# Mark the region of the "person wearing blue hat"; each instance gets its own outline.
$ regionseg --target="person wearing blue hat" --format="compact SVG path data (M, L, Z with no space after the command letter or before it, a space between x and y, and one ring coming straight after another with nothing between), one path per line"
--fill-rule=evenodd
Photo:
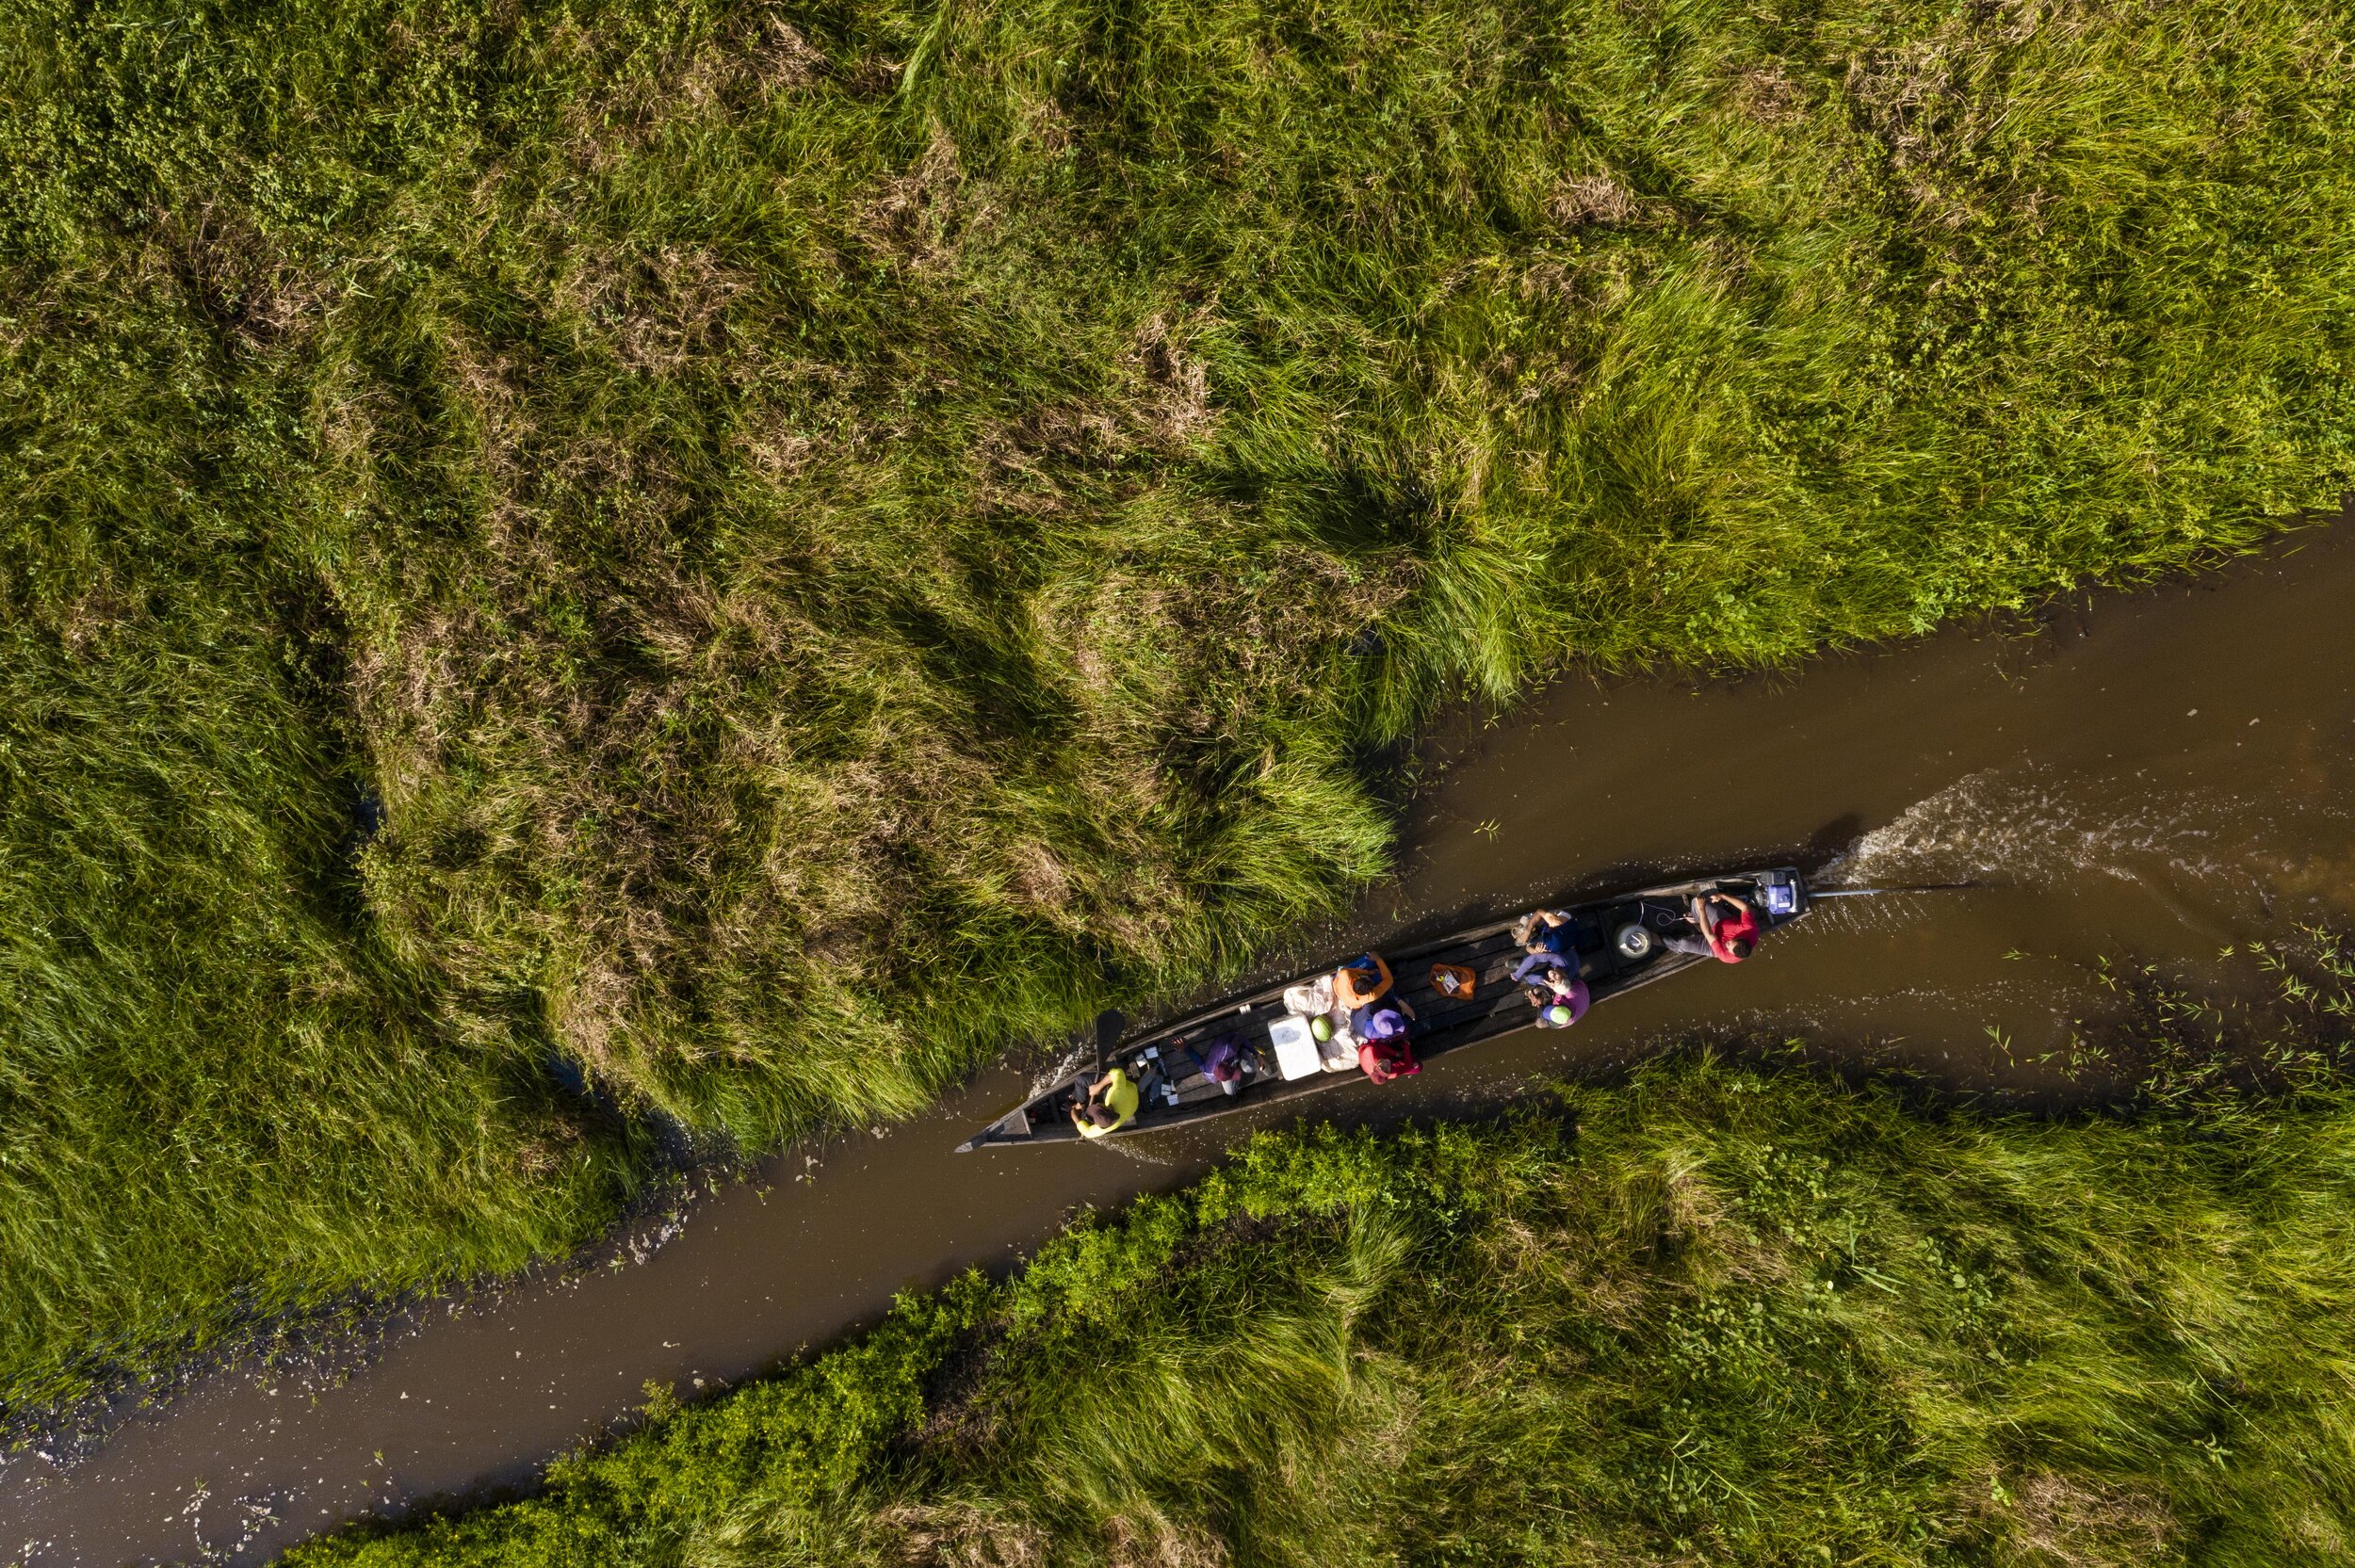
M1358 1050L1358 1065L1370 1079L1380 1085L1399 1077L1417 1075L1421 1071L1408 1044L1406 1019L1395 1007L1378 1007L1370 1011L1356 1030L1361 1042Z

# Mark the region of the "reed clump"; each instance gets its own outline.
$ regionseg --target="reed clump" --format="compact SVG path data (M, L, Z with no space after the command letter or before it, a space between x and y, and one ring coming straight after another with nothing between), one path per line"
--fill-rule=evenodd
M909 1112L992 1049L1069 1028L1105 1000L1107 961L1133 994L1199 979L1377 873L1389 832L1366 760L1454 690L1502 698L1564 663L1750 665L2245 548L2347 488L2355 189L2347 18L2326 4L1551 7L1515 3L978 8L624 0L525 11L479 0L174 6L25 2L0 18L0 1398L62 1386L98 1346L127 1353L344 1290L508 1267L609 1216L645 1165L624 1130L567 1104L543 1068L561 1058L628 1110L758 1149L837 1118Z

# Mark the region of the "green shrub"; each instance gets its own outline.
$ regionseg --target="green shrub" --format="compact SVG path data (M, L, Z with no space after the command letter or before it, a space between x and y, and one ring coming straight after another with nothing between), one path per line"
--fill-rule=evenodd
M2355 1519L2354 1435L2339 1367L2355 1346L2355 1107L2340 1093L2271 1117L2070 1124L1912 1115L1884 1093L1752 1075L1703 1059L1666 1064L1501 1125L1263 1137L1195 1188L1068 1233L1004 1285L968 1277L936 1299L907 1299L878 1334L557 1466L539 1496L370 1538L328 1538L289 1555L299 1568L579 1561L616 1563L1592 1563L1635 1561L2325 1562L2343 1559Z

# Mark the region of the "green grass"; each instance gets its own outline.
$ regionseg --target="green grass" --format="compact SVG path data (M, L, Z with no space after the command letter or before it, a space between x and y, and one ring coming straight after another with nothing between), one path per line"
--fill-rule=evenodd
M1665 1064L1503 1125L1263 1137L1196 1188L1067 1233L1007 1284L968 1277L935 1297L905 1299L880 1330L803 1366L687 1411L658 1398L648 1426L605 1451L562 1460L538 1496L379 1535L327 1538L288 1555L296 1568L469 1568L473 1565L1126 1564L1192 1568L1420 1563L2324 1564L2345 1561L2354 1541L2355 1100L2326 1091L2294 1107L2135 1124L1921 1118L1886 1094L1697 1060Z
M0 1000L0 1398L53 1388L91 1357L218 1333L229 1314L509 1265L593 1227L641 1168L623 1140L553 1100L541 1062L562 1051L626 1103L760 1148L836 1116L907 1113L999 1043L1067 1028L1104 1000L1107 960L1133 996L1225 966L1380 869L1389 832L1364 759L1457 689L1502 697L1567 660L1747 665L2243 548L2348 486L2355 194L2348 18L2337 6L1265 4L973 7L12 4L0 10L0 930L9 978ZM380 797L386 826L356 854L347 801Z
M493 1048L458 1039L436 1021L425 982L399 968L372 931L348 859L355 785L319 604L284 602L285 578L253 560L258 482L199 478L195 439L154 434L208 417L187 401L96 380L57 390L93 423L54 456L75 461L77 477L21 476L0 545L0 1394L30 1398L73 1391L92 1364L140 1362L210 1343L291 1304L317 1304L364 1280L387 1292L543 1257L609 1218L638 1175L630 1140L560 1105L516 1037Z

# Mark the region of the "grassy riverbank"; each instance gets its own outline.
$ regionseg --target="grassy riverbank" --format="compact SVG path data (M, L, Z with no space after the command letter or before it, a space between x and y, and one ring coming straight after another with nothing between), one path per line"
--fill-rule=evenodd
M777 7L721 4L26 4L0 14L0 1398L67 1387L94 1352L200 1340L245 1312L513 1264L609 1215L640 1168L623 1134L566 1107L544 1065L564 1056L624 1102L757 1147L835 1116L904 1113L999 1043L1069 1026L1103 999L1106 959L1135 994L1197 975L1342 897L1383 865L1388 832L1364 760L1455 687L1500 695L1569 658L1748 663L1927 626L2072 581L2179 568L2339 498L2355 468L2355 117L2344 12L2317 2L2130 10L1836 1L1787 12L1750 6Z
M2104 1564L2344 1562L2355 1534L2355 1430L2345 1370L2355 1352L2355 1103L2336 1092L2254 1115L2212 1107L2190 1121L2062 1125L1909 1114L1887 1095L1685 1061L1504 1126L1444 1126L1398 1140L1335 1134L1264 1139L1197 1188L1064 1236L1008 1285L968 1279L935 1297L906 1300L881 1330L772 1381L656 1420L607 1453L564 1461L542 1496L371 1541L326 1540L291 1554L300 1568L457 1568L472 1564L1212 1564L1789 1562Z

